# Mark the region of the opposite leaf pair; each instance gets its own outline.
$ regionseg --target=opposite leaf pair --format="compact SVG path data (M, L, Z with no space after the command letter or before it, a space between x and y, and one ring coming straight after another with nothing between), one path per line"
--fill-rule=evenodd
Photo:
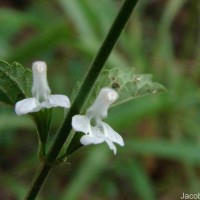
M114 90L110 88L102 88L99 94L91 107L87 111L85 115L77 115L73 116L72 121L72 126L74 130L85 133L87 135L82 136L80 141L83 145L96 144L106 142L111 150L116 154L116 146L112 143L117 143L122 146L125 146L122 137L109 126L109 125L102 121L103 118L107 117L107 113L110 106L118 97L118 93ZM44 108L60 107L69 108L70 106L70 102L68 97L64 95L51 95L50 89L48 85L46 73L47 69L46 63L41 61L34 62L32 67L33 75L33 80L32 93L33 97L22 100L16 103L15 107L15 111L17 115L23 115L29 113L37 112Z

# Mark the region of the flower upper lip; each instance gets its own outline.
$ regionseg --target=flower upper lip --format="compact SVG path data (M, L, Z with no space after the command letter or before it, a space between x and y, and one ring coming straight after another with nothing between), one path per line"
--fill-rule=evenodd
M45 62L41 61L35 61L32 66L33 78L32 93L33 97L24 99L20 101L17 102L15 106L15 111L17 115L21 115L34 112L37 112L43 108L61 107L68 108L70 107L70 102L68 97L64 95L51 95L51 91L48 84L46 72L47 72L47 67Z

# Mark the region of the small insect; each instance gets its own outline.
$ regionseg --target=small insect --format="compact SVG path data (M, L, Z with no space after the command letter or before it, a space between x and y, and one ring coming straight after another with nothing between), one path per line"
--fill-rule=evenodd
M116 89L120 88L120 84L116 82L115 81L112 85L113 90L114 89Z

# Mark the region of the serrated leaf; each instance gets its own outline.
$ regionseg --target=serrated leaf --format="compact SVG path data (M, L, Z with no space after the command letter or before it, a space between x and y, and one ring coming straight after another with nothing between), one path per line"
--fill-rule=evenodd
M14 62L14 63L10 65L9 63L2 61L0 61L0 102L7 103L5 104L13 105L18 101L20 100L31 96L32 77L32 73L29 69L25 68L18 63Z
M114 105L114 106L131 100L143 96L147 95L154 94L166 91L166 88L160 84L152 81L153 76L150 74L136 74L134 68L126 68L128 67L120 68L117 67L113 68L108 68L102 71L102 72L94 87L91 95L89 98L89 103L87 103L87 106L91 105L94 100L98 94L101 88L106 87L110 87L115 89L119 94L119 98Z

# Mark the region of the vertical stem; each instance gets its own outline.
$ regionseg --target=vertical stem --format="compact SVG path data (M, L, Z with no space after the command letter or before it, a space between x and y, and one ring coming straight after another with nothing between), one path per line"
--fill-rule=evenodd
M39 192L48 174L52 167L48 163L54 163L62 147L66 140L71 129L71 120L74 115L80 112L81 108L84 104L85 100L87 97L98 76L103 68L103 67L111 52L114 47L117 40L125 26L138 0L125 0L111 28L101 46L96 56L93 61L78 93L70 109L69 110L67 115L59 130L51 148L47 156L47 163L42 164L38 170L33 181L29 191L25 199L28 200L34 200Z

